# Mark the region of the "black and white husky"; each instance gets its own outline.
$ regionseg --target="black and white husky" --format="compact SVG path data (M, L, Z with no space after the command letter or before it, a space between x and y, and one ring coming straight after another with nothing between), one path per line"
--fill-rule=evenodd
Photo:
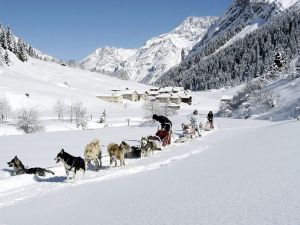
M57 156L55 159L58 164L61 160L63 162L68 180L70 179L69 175L71 170L73 173L73 177L75 183L75 176L77 171L82 170L84 175L86 169L85 166L85 161L80 157L75 157L69 154L62 149L57 155Z
M9 167L13 167L14 169L13 175L30 174L34 174L37 176L44 176L47 174L45 173L50 173L53 175L55 175L53 171L46 169L38 167L28 168L24 166L20 159L16 156L11 160L11 161L7 163Z

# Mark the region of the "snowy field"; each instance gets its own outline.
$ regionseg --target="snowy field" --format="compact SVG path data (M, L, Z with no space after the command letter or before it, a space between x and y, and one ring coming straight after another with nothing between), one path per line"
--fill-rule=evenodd
M108 157L104 158L104 168L98 172L89 169L83 178L79 171L76 177L76 183L67 183L63 165L55 163L54 158L61 148L76 156L82 156L85 145L94 138L100 138L103 155L107 155L106 146L111 142L127 141L130 145L136 145L142 136L152 134L156 131L158 124L143 126L138 125L110 127L91 130L60 131L25 135L0 136L0 164L2 168L0 175L0 224L13 225L53 224L58 225L75 224L128 224L165 225L184 224L188 225L213 224L272 225L276 224L295 225L300 224L299 192L300 180L298 175L300 155L298 139L300 128L299 121L272 122L255 120L238 120L215 118L216 130L211 132L203 132L203 137L184 144L174 144L166 150L157 152L152 156L139 159L126 159L126 167L108 168ZM200 93L194 93L194 105L184 107L178 116L170 117L174 124L174 134L179 132L181 122L187 122L186 114L194 108L199 109L201 114L205 114L211 109L215 111L223 94L230 94L236 90L225 90ZM38 166L50 168L55 172L55 176L50 175L44 178L40 178L30 175L10 176L10 169L6 165L17 154L25 165L31 167Z
M0 126L0 225L69 225L95 224L154 225L259 225L300 225L299 191L300 151L298 137L300 130L300 122L295 120L276 122L253 120L238 120L215 118L215 131L202 132L202 137L186 143L177 144L173 143L170 147L153 155L139 159L127 159L125 167L109 168L106 146L112 142L119 143L123 140L132 145L138 145L142 136L152 135L157 131L158 124L145 123L143 103L127 102L123 104L107 103L94 97L113 88L127 87L140 90L147 89L147 86L118 80L87 71L63 67L57 64L31 59L26 65L17 62L6 70L6 75L1 77L0 90L13 104L14 110L25 105L36 107L39 111L47 132L24 135L15 129L9 122ZM56 164L54 158L62 148L73 156L83 156L85 145L95 138L100 138L104 168L97 172L90 166L84 177L78 172L75 183L67 182L65 173L62 163ZM233 89L193 93L193 105L183 105L177 116L170 117L173 123L174 137L180 132L182 122L188 123L186 115L198 108L203 122L209 110L216 112L222 95L233 95L241 86ZM93 117L86 130L77 129L74 124L56 121L53 106L61 95L67 103L82 101ZM45 167L54 171L55 175L49 175L43 178L30 175L11 176L11 169L6 165L16 154L27 167ZM105 108L108 116L108 127L100 126L96 121L99 115ZM299 88L290 88L292 92L297 92ZM129 117L131 122L129 127L126 121ZM30 99L23 94L30 92Z
M186 144L174 144L168 149L147 158L126 160L127 166L109 169L107 159L104 163L105 169L98 172L88 170L83 178L78 172L76 183L67 183L63 167L52 160L62 147L71 154L82 155L85 144L95 137L100 138L104 146L113 141L119 142L124 139L133 144L140 136L153 133L154 127L125 127L100 129L91 131L71 131L0 137L0 145L10 148L1 152L0 162L3 167L0 180L0 223L8 224L96 224L121 224L271 224L291 224L295 225L300 223L299 195L300 179L298 175L300 155L297 138L300 130L298 121L275 123L265 121L216 119L217 129L213 132L206 132L201 139L196 139ZM9 176L9 170L5 165L17 153L25 165L50 167L57 175L44 178L38 178L31 175ZM174 118L176 130L182 117Z

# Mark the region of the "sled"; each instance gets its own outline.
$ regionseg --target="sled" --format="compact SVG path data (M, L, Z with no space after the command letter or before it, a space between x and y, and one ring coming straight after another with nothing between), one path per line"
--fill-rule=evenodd
M164 147L171 144L171 131L159 130L158 130L155 135L149 136L148 135L148 140L152 140L158 142L158 144L159 144Z
M197 137L198 135L196 128L191 125L186 124L182 123L182 130L183 132L181 136L180 134L180 138L188 138L193 139ZM203 126L202 125L200 122L199 129Z
M212 131L210 130L214 129L213 123L211 122L206 122L204 129L206 131Z

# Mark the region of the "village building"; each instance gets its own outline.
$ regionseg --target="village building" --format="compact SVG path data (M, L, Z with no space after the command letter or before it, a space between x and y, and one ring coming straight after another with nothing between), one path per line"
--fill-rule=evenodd
M172 94L171 94L170 98L170 102L178 105L179 104L181 103L181 99L178 93L174 93Z
M151 91L152 93L152 91L156 92L157 91L158 92L160 88L158 87L152 87L148 90Z
M148 96L150 96L154 97L158 95L160 93L157 91L153 91L149 90L148 92Z
M185 92L183 92L179 94L180 98L181 98L181 102L186 103L190 105L192 104L192 96Z
M133 90L126 90L122 91L119 93L123 98L124 99L125 99L132 101L139 101L140 97L139 99L139 93L138 95L137 91Z
M168 103L166 104L170 103L170 99L171 95L170 93L160 93L162 94L158 94L155 98L155 100L156 100L161 103Z
M148 91L137 91L137 92L139 96L139 100L148 100L149 95Z
M173 94L174 93L184 92L184 88L182 87L173 87L172 92L173 90Z
M168 94L166 93L172 93L173 91L172 92L173 88L174 87L166 87L159 89L159 93L161 94L164 93Z
M116 95L109 95L95 96L98 98L105 101L109 102L122 103L123 101L123 97L120 95L114 94Z

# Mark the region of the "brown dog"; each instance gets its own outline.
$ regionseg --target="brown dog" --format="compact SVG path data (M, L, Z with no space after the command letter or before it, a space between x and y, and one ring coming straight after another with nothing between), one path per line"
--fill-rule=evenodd
M124 158L125 152L125 147L122 143L119 145L115 143L112 143L108 145L107 150L109 154L110 158L110 167L114 161L115 163L115 168L117 165L117 160L121 161L120 162L120 166L125 166L125 162Z
M99 139L95 139L90 142L90 143L86 145L84 153L85 158L85 162L86 164L92 162L90 161L94 162L95 166L96 166L97 170L102 167L102 159L101 161L102 156L101 152L100 143Z

